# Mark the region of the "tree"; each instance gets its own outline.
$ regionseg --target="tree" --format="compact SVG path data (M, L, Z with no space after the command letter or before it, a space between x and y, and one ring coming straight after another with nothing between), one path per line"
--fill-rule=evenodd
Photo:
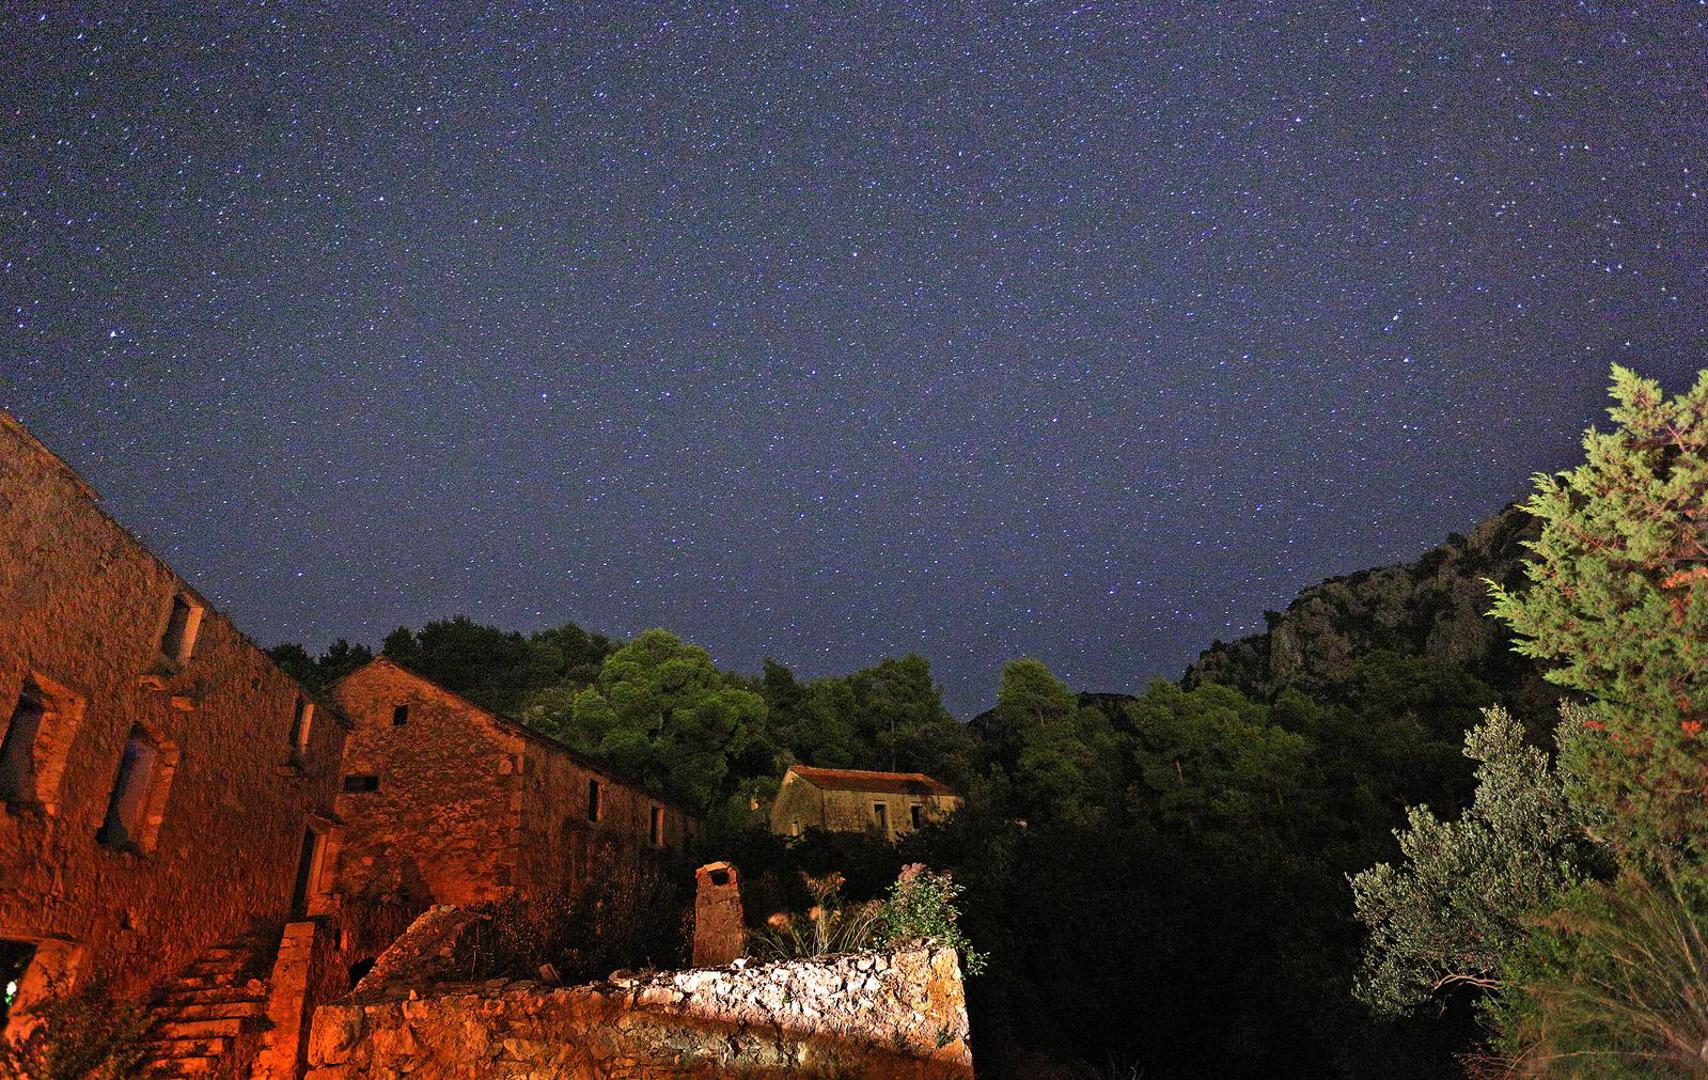
M301 644L283 643L268 650L268 655L285 671L305 686L313 690L322 689L372 660L374 656L368 647L339 638L320 656L312 658Z
M1023 657L1004 664L998 689L998 704L985 727L994 764L1012 780L1011 800L1017 813L1028 820L1089 824L1098 818L1110 792L1117 789L1120 771L1120 740L1106 714L1093 707L1080 707L1077 695L1058 679L1038 660Z
M1589 852L1560 782L1542 751L1524 744L1522 727L1503 708L1491 707L1465 738L1464 755L1479 763L1474 801L1457 820L1443 821L1422 805L1409 809L1407 827L1396 831L1403 861L1398 866L1384 862L1351 877L1356 917L1369 931L1356 995L1379 1012L1401 1014L1454 987L1498 988L1503 963L1528 934L1526 916L1550 903L1580 879Z
M1494 613L1511 624L1524 655L1555 663L1546 678L1594 697L1588 726L1594 734L1571 743L1566 764L1591 825L1629 857L1665 858L1676 849L1698 866L1708 854L1708 766L1703 730L1708 715L1708 500L1708 370L1687 394L1668 400L1658 384L1617 365L1613 368L1613 432L1586 431L1584 464L1555 476L1541 475L1526 508L1543 522L1522 592L1495 587Z
M606 658L595 683L577 694L561 734L571 745L606 761L623 774L642 780L651 790L672 795L697 811L705 811L722 791L731 775L731 765L762 733L767 710L763 697L718 671L707 652L661 629L648 630Z

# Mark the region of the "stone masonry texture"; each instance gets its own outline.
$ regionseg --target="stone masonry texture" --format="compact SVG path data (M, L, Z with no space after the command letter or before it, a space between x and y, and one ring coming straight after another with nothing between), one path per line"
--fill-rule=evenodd
M316 708L300 748L290 740L302 689L170 569L100 509L93 491L14 420L0 413L0 667L0 725L9 723L22 696L45 705L23 779L0 811L0 938L78 943L85 975L109 978L119 993L135 993L187 964L208 947L260 926L282 927L289 911L305 829L330 813L344 734L331 708ZM131 844L107 846L97 841L131 733L139 731L157 753L152 783L139 792L138 833ZM176 599L196 609L193 649L175 658L162 652Z
M702 969L626 978L589 986L553 989L529 982L492 982L419 991L396 986L364 988L349 998L316 1010L309 1047L309 1080L344 1078L555 1077L564 1080L656 1080L694 1076L795 1077L888 1077L903 1080L964 1080L973 1074L961 977L953 950L837 955L742 968Z
M368 923L362 913L382 903L417 912L431 905L475 904L512 895L576 894L621 861L681 850L695 823L678 808L620 780L563 747L477 705L383 657L348 675L329 691L351 724L342 767L347 782L334 804L343 826L333 861L332 886L348 927ZM346 961L376 956L391 937L349 943ZM589 783L597 783L597 806L591 804ZM660 829L654 843L654 813Z

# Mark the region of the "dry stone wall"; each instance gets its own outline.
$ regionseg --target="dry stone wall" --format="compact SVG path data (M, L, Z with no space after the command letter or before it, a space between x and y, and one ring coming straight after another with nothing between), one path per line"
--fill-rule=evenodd
M370 977L349 999L317 1009L309 1049L308 1080L354 1077L557 1077L566 1080L657 1080L692 1076L801 1077L885 1076L905 1080L966 1080L973 1072L960 970L953 950L841 955L738 968L702 969L633 977L615 976L605 983L567 989L504 980L419 991L400 982L379 985Z

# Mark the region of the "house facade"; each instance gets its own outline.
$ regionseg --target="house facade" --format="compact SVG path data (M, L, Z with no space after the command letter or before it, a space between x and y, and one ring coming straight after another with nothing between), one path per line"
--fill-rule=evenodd
M891 840L931 823L942 821L961 807L964 801L943 783L923 774L820 768L796 764L787 769L771 808L771 829L775 834L797 836L812 827L834 832L872 832Z
M277 926L306 911L321 881L344 735L334 711L308 694L190 586L103 511L94 490L14 419L0 412L0 798L0 980L12 988L12 1014L53 989L100 977L120 993L137 994L208 950L263 925Z
M335 811L343 827L330 872L332 902L342 906L398 904L414 912L433 904L467 904L521 895L578 894L619 862L682 851L696 823L678 807L620 779L562 745L458 695L382 656L340 680L327 692L350 724ZM350 958L358 962L390 942L354 942Z

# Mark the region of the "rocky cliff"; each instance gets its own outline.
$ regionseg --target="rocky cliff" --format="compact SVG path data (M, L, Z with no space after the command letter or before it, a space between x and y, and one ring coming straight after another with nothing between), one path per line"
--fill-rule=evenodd
M1536 522L1518 506L1508 506L1466 535L1453 535L1412 562L1362 571L1305 588L1284 612L1267 612L1267 631L1229 643L1215 642L1188 668L1183 681L1187 687L1214 681L1265 700L1288 686L1318 696L1348 678L1357 660L1379 650L1424 657L1459 666L1501 692L1511 706L1533 716L1549 712L1559 693L1543 681L1535 664L1513 652L1506 629L1485 614L1491 605L1486 578L1511 587L1523 584L1524 542L1537 536Z

